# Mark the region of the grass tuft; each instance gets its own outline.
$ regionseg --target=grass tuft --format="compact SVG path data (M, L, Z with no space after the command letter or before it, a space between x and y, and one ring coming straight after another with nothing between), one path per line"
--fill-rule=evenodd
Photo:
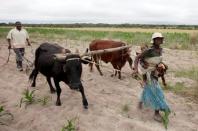
M0 118L4 116L9 116L11 119L12 121L14 118L13 114L8 111L5 110L3 106L0 106ZM0 125L6 125L9 126L7 124L1 121L0 120Z
M126 113L129 112L130 109L129 104L124 104L122 107L122 111Z
M62 127L61 131L77 131L78 127L77 129L76 120L79 118L76 117L70 120L67 120L67 123Z
M35 99L34 94L35 90L31 91L30 91L27 89L25 89L22 95L23 95L23 96L20 101L20 105L19 103L20 107L21 107L23 103L25 103L25 107L27 107L27 105L29 105L33 103L34 101L35 103Z
M38 100L39 103L41 103L41 105L46 106L44 105L48 105L46 104L52 99L48 96L44 96L43 98L39 99Z

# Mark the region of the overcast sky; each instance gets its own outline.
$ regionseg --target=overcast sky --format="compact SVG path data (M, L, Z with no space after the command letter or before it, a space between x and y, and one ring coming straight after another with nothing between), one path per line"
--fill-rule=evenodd
M122 23L141 24L193 24L198 25L198 0L135 0L77 0L1 0L0 9L0 22L13 22L19 20L25 23L74 23L78 22L95 23L114 23L118 24Z

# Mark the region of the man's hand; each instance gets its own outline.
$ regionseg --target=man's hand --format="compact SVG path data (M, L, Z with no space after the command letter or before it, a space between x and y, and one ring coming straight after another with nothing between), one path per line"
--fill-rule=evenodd
M8 49L11 49L11 39L7 39L8 43Z
M10 46L9 44L8 49L11 49L11 45Z
M149 63L148 63L144 61L144 64L141 66L145 69L147 69L149 67Z

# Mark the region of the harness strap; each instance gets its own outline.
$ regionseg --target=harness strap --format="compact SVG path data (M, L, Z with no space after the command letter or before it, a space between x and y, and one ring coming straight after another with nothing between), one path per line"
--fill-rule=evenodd
M79 58L70 58L66 60L66 61L79 60L81 59Z

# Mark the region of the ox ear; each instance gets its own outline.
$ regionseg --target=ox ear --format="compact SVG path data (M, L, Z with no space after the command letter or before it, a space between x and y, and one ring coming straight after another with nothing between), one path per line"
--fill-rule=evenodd
M93 61L88 57L84 57L86 58L81 58L81 62L84 64L87 64Z

